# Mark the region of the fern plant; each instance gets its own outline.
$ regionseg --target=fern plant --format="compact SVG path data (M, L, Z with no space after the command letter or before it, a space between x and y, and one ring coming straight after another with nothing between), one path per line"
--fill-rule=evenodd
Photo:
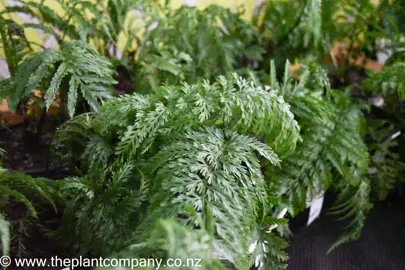
M26 55L32 52L31 44L27 39L25 35L23 27L12 20L7 19L0 15L0 24L1 28L0 33L2 48L4 52L5 58L8 65L8 69L11 75L15 75L17 69L20 64L23 60Z
M140 68L140 72L137 77L139 82L137 89L155 88L162 83L176 84L182 81L194 83L204 79L213 79L218 75L244 68L252 67L255 60L260 59L263 49L257 44L258 32L252 25L242 19L244 10L238 10L234 13L229 10L218 6L212 5L203 10L192 7L184 7L174 10L169 8L167 12L155 14L147 23L150 30L146 32L137 54L138 63L135 70Z
M69 248L74 247L80 255L87 255L90 250L93 255L108 254L114 251L122 249L124 244L133 231L143 214L143 208L149 196L149 187L151 183L140 173L136 167L129 162L107 169L95 168L83 177L73 177L65 179L66 183L62 185L61 194L68 200L64 211L62 227L52 237L60 240ZM73 236L66 239L67 234ZM110 245L104 245L107 241Z
M34 224L38 217L33 200L34 197L51 205L55 206L55 201L58 200L58 185L51 181L43 178L32 179L32 177L22 174L8 172L5 168L0 168L0 189L1 193L0 200L0 236L1 248L0 250L3 255L10 255L10 242L17 242L18 244L12 249L13 255L19 255L26 254L23 240L30 225ZM18 213L10 210L14 204L23 204L23 210Z
M235 75L226 77L220 76L213 85L206 81L195 85L165 86L156 89L155 94L148 96L136 94L116 98L106 103L99 113L80 116L65 124L59 131L54 143L68 146L70 141L82 142L82 148L79 154L83 160L81 167L87 174L75 181L68 181L65 196L68 200L65 216L74 217L73 222L63 223L66 227L87 224L76 228L96 242L102 241L103 236L126 232L116 247L134 244L142 246L149 244L151 229L163 218L176 218L181 224L206 236L217 258L240 269L247 269L255 262L269 261L274 268L286 266L280 262L287 257L280 249L284 247L283 241L267 230L273 223L281 223L270 216L279 202L268 193L267 184L260 167L280 164L279 157L292 152L299 137L299 127L283 98L268 88L263 88ZM111 210L100 212L100 215L77 215L77 206L86 213L94 207ZM135 252L146 252L150 255L160 257L164 251L158 246ZM99 174L91 173L100 169L110 177L100 181ZM124 210L126 218L121 222L112 217ZM254 250L249 253L249 245L259 242ZM98 252L114 252L114 247ZM125 228L136 228L133 233ZM77 202L68 198L79 198ZM131 234L130 241L125 241Z
M344 218L353 217L351 224L352 231L338 239L331 249L349 240L358 238L361 229L364 224L365 215L371 207L369 196L370 186L367 176L369 160L368 149L363 140L363 117L359 105L352 102L349 95L331 89L325 72L314 64L307 66L298 83L294 83L289 73L289 65L287 61L283 84L278 83L276 79L275 65L272 61L270 81L272 86L292 105L292 111L297 117L301 127L303 141L299 143L295 152L286 158L280 169L275 172L271 171L274 184L274 190L284 197L285 204L293 215L305 209L306 203L331 188L337 190L339 195L333 213L342 214Z
M34 199L45 202L47 204L55 207L55 201L58 200L58 188L56 184L50 180L42 178L33 178L24 174L14 173L10 173L3 169L0 175L0 181L1 199L0 203L1 225L1 229L2 253L6 255L10 252L9 245L12 241L14 244L12 250L12 254L20 257L29 255L29 252L25 247L24 241L28 236L30 226L34 226L38 225L38 217L33 200ZM10 211L10 206L21 204L18 208L21 211Z
M200 224L201 229L197 230L193 230L174 219L160 219L156 224L149 239L143 243L133 245L129 248L121 253L121 256L133 256L136 254L144 254L144 250L150 249L153 250L159 247L159 248L166 258L178 258L182 260L182 262L190 262L190 258L194 260L195 264L198 264L198 268L207 269L225 269L224 265L216 258L215 253L211 250L213 240L204 225L202 219ZM188 268L194 268L191 263Z
M373 121L369 121L370 137L369 150L371 154L371 162L369 172L370 178L372 185L372 191L377 200L381 200L385 199L389 193L403 181L401 178L405 170L405 164L402 159L401 154L398 150L401 142L398 139L402 132L393 124L386 120L375 120Z
M372 161L372 166L370 171L370 175L375 187L375 194L378 199L384 199L392 189L402 182L401 176L404 170L403 135L405 124L403 117L405 115L404 104L405 95L404 88L405 83L403 76L404 62L396 62L392 63L388 62L380 73L370 73L370 76L363 85L363 89L366 93L370 93L381 100L380 104L373 104L371 114L376 119L373 121L369 121L370 131L370 149L373 156Z
M167 2L163 7L159 1L132 0L128 1L104 1L94 4L89 1L76 1L57 0L64 14L59 14L49 8L45 2L18 1L18 5L12 5L6 6L3 12L4 16L11 14L22 13L38 19L39 23L23 23L22 27L26 29L32 28L43 30L47 35L54 36L60 47L70 40L80 40L93 45L100 54L109 58L117 66L123 66L133 72L138 91L150 88L154 89L162 83L176 84L182 81L193 83L203 79L213 79L217 76L232 71L255 67L264 52L260 42L260 35L256 28L242 18L244 10L239 8L235 13L229 9L218 6L210 6L204 10L188 7L182 7L174 11ZM121 52L119 52L118 45L120 41L125 41Z
M334 41L349 39L348 59L360 52L375 50L374 40L387 35L379 17L373 14L378 8L369 2L313 0L282 2L267 1L260 5L251 23L242 19L243 9L233 11L217 6L211 6L203 10L187 7L174 10L158 1L102 1L94 5L89 1L57 0L66 14L58 14L41 2L23 1L0 12L0 36L12 77L0 80L0 98L6 98L11 108L24 114L26 104L34 98L46 111L58 97L72 119L62 126L54 139L54 145L69 158L78 175L59 183L64 200L63 224L53 236L77 254L96 256L108 255L163 258L176 257L181 258L202 257L204 269L248 269L253 265L261 269L280 269L286 267L285 241L273 229L275 225L286 225L286 220L274 216L276 210L287 209L293 215L303 210L309 200L330 189L339 193L333 212L351 220L351 230L340 238L332 248L349 240L358 238L367 213L371 207L369 195L373 191L383 198L392 187L402 171L392 166L402 165L399 155L391 153L394 144L376 135L369 150L363 138L365 132L362 105L354 101L348 93L331 89L326 72L313 62L305 66L298 83L292 79L287 58L295 60L327 55ZM35 210L27 195L35 191L52 203L53 184L44 179L34 180L26 176L1 172L0 179L2 194L2 209L13 197L24 203L34 218ZM404 98L403 63L397 63L370 77L365 86L383 94L396 111L401 105L393 101ZM111 99L114 64L126 66L136 78L136 93ZM34 52L24 33L25 28L40 29L57 40L59 48ZM17 227L4 210L0 215L0 233L3 253L8 253L9 235ZM38 19L39 23L24 23L20 26L6 17L18 11ZM139 27L130 16L134 7L144 12ZM127 37L121 60L117 62L119 41L123 35ZM252 80L246 80L234 74L223 75L233 71L250 76ZM285 65L284 77L278 80L276 70ZM82 114L85 101L90 105L92 112ZM330 16L331 11L343 12L342 17ZM259 86L263 81L270 86ZM24 229L19 219L18 228ZM370 172L369 166L378 171ZM346 20L349 14L354 20Z
M260 169L260 164L254 154L255 150L273 164L277 166L278 159L272 149L254 139L230 131L210 128L195 132L191 130L163 149L151 160L151 168L156 171L156 181L161 184L156 186L149 213L138 227L134 234L134 241L139 241L149 237L150 224L155 224L156 218L169 217L179 217L183 223L193 226L197 225L199 218L209 229L214 238L212 243L215 254L220 258L230 262L239 269L247 269L253 263L246 253L252 240L256 240L252 234L262 235L256 226L257 215L256 211L268 209L266 185ZM184 209L184 205L189 205L198 212L197 216L190 216ZM226 229L236 224L241 225L230 230ZM278 258L274 258L276 263Z
M107 155L99 154L93 155L95 148L88 151L90 164L100 156L105 156L104 160L108 160L114 153L118 155L140 155L159 134L169 134L183 130L187 127L198 127L205 122L209 125L220 125L243 132L250 130L253 135L262 136L265 142L274 147L279 155L284 155L294 150L294 146L299 138L299 127L289 109L289 105L279 96L268 88L256 87L253 82L242 79L235 76L227 79L221 75L212 86L207 82L193 85L185 84L181 86L169 86L159 87L154 95L146 96L136 94L117 98L106 104L99 115L93 121L87 114L79 118L98 135L108 142L114 142L114 137L118 136L119 141L114 143L115 147L114 151ZM69 131L62 128L59 132L64 135L55 138L56 142L70 141L74 136L70 137ZM81 130L77 135L88 134ZM172 118L176 119L176 126L172 122ZM82 144L87 142L81 137ZM70 125L65 126L71 130ZM110 131L118 132L111 134ZM249 116L254 114L255 118ZM98 150L103 151L104 147Z
M371 92L371 91L382 96L396 100L405 100L405 62L396 62L391 65L385 66L381 72L377 73L373 73L370 78L366 81L364 88L365 89Z
M112 77L113 73L111 63L98 55L94 49L84 42L78 41L74 41L71 43L67 43L60 51L52 49L48 49L42 52L37 53L26 59L18 68L14 76L1 82L1 97L7 99L11 110L15 110L19 104L30 98L34 98L34 94L33 90L38 89L42 91L46 108L53 104L57 93L60 93L62 100L66 100L68 112L71 117L74 115L77 102L81 97L88 102L91 107L95 110L103 100L109 97L112 91L112 85L114 81ZM65 91L63 91L63 85L65 85Z
M304 58L313 55L317 55L321 52L326 53L330 47L329 43L324 44L327 40L323 37L322 24L322 14L323 6L328 4L322 4L323 0L287 1L272 1L268 0L261 3L256 9L251 22L259 29L262 41L261 42L266 50L263 59L260 63L261 68L268 72L270 60L274 59L279 72L287 59L295 60L299 58Z
M18 0L11 4L4 6L4 10L0 12L4 16L20 13L30 16L36 19L31 22L22 24L23 29L36 29L41 30L49 37L54 37L59 46L70 40L81 40L93 44L97 49L100 54L110 57L117 57L117 52L120 35L124 35L129 39L127 43L129 47L124 48L123 55L123 60L128 58L131 52L134 30L140 30L134 24L133 10L136 9L145 16L154 11L160 4L156 1L133 0L127 1L103 1L99 2L70 0L60 0L56 1L63 12L57 12L49 6L47 2L43 1L38 2L32 1ZM127 19L132 23L128 26L126 23Z
M340 72L345 72L347 68L353 65L364 65L370 58L376 60L378 52L386 52L393 51L394 55L403 48L402 34L400 30L404 11L401 7L401 0L395 1L381 1L378 5L374 1L366 0L357 1L351 0L341 0L333 1L329 0L283 1L264 1L257 8L251 21L260 30L263 46L267 49L260 66L268 73L270 60L274 59L279 73L281 73L286 59L290 59L295 63L307 58L314 58L326 64L330 65L330 69L340 77Z

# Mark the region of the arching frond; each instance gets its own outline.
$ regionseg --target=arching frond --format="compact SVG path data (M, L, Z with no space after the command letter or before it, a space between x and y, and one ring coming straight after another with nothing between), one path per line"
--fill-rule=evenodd
M392 65L384 67L382 72L375 73L366 81L364 86L367 91L378 95L387 96L393 96L398 98L401 100L405 100L405 63L401 62L397 62Z
M21 99L33 95L33 89L40 89L44 94L47 109L54 101L57 91L61 93L62 97L66 96L69 113L70 117L74 115L79 92L95 111L104 99L110 96L114 81L112 77L113 72L111 63L98 55L94 49L87 44L80 41L74 41L71 43L67 44L59 51L52 49L48 49L42 52L36 53L32 57L28 58L19 66L15 76L11 78L12 82L6 85L7 89L2 89L2 98L8 98L10 109L14 110ZM69 86L64 93L62 83L66 76ZM55 70L52 76L50 82L43 82L53 71L55 67Z
M275 72L271 73L271 82L292 106L292 111L299 116L298 120L302 128L302 140L293 154L284 159L280 170L272 171L272 178L274 189L285 196L286 207L290 207L288 211L294 215L306 208L306 203L331 188L337 190L340 195L336 207L349 212L339 211L337 213L350 217L354 216L352 232L340 239L345 239L345 241L338 240L337 244L343 243L347 240L357 238L364 223L365 214L370 208L368 188L370 182L365 178L368 172L369 158L368 149L363 139L363 116L361 112L361 105L353 103L348 94L329 89L329 84L322 79L324 72L314 66L307 68L301 76L299 83L293 83L288 71L289 67L287 62L283 85L276 82ZM275 70L274 63L271 69ZM316 70L321 73L317 76Z
M240 269L248 269L255 259L248 251L250 243L259 239L256 223L259 218L263 227L274 225L273 221L261 217L272 213L274 205L269 205L269 195L262 171L262 166L280 166L279 153L285 155L294 150L299 134L299 127L288 105L274 90L260 87L233 74L227 77L221 76L213 84L206 81L202 83L159 87L152 95L144 96L136 93L115 98L105 103L99 113L94 113L92 117L82 116L65 124L57 136L58 142L65 146L69 144L69 138L83 142L86 148L79 151L86 163L94 165L83 168L89 172L78 181L90 182L94 187L67 196L80 199L72 210L82 206L84 214L77 218L81 224L92 224L85 227L77 226L77 238L82 233L92 238L85 241L89 247L104 238L94 234L111 223L112 231L104 235L119 234L128 238L129 229L124 224L130 223L129 217L120 226L106 213L119 212L112 196L110 202L104 197L110 193L112 178L124 174L118 169L125 164L138 167L139 172L123 181L119 181L123 196L129 192L138 192L139 177L143 175L153 183L148 190L144 208L134 208L128 211L128 216L142 216L128 244L147 242L156 223L163 218L175 218L190 229L206 230L212 239L210 247L217 258L224 260ZM257 250L254 256L261 254L276 265L281 266L280 261L284 244L279 238L273 244L280 248L279 257L267 250ZM101 220L90 216L100 204L104 206L103 219L107 224L100 224ZM153 250L147 256L161 256ZM78 180L70 181L74 186ZM94 198L87 197L91 193Z
M142 205L148 198L150 181L143 174L138 172L136 168L129 163L115 165L113 173L112 171L94 168L86 175L82 177L74 177L66 179L62 186L62 194L66 201L66 206L63 217L63 224L55 236L59 239L63 239L67 248L72 248L75 244L80 254L85 255L90 248L97 254L109 254L122 248L128 237L134 229L143 211ZM108 240L109 246L105 244Z

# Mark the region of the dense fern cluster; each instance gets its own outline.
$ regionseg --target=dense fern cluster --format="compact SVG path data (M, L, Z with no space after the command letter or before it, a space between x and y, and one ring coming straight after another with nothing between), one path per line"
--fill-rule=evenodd
M146 33L138 52L141 70L137 78L140 82L139 90L147 87L156 88L156 86L164 82L173 84L185 81L192 83L202 79L213 79L217 76L241 68L252 66L254 60L260 60L263 49L256 44L260 33L250 24L242 19L244 10L238 10L235 14L228 9L217 6L211 6L203 10L187 7L182 7L176 10L170 10L165 14L152 17L149 26L154 28Z
M385 67L383 71L379 73L375 73L366 83L365 87L369 90L384 96L392 96L397 99L401 100L405 100L405 63L401 62L397 62L392 65Z
M118 41L120 34L130 35L134 29L125 26L126 19L135 8L147 14L151 10L153 6L160 5L155 1L135 0L103 1L95 2L91 1L69 0L58 0L57 3L64 12L58 13L53 9L44 1L37 2L33 1L17 0L11 5L6 5L0 14L6 18L11 14L20 13L28 15L36 19L31 22L24 22L22 27L26 29L38 29L43 31L47 35L52 35L60 46L69 40L76 40L80 39L95 45L101 54L111 56L112 54L110 50L114 51L117 47Z
M90 105L93 109L97 109L101 101L111 96L113 82L111 63L99 56L92 47L85 43L79 41L75 41L67 44L59 51L49 49L39 53L25 60L18 68L15 75L2 83L5 87L1 89L1 97L7 98L11 110L15 110L18 104L23 100L34 95L33 89L41 88L44 89L44 101L47 108L54 103L55 95L59 92L63 100L67 100L67 106L70 117L74 115L77 102L81 95ZM50 82L44 82L52 69L54 73ZM64 80L68 81L65 93L62 84Z
M97 115L85 115L66 123L59 132L56 142L61 145L67 141L81 141L85 147L82 156L89 172L86 176L66 183L69 188L63 193L66 198L73 198L66 209L65 217L74 217L73 222L63 223L68 231L75 229L101 243L111 234L115 234L114 240L121 239L116 235L122 235L121 243L108 246L107 253L118 249L132 233L124 228L138 227L133 234L133 243L148 243L152 228L161 218L178 218L184 226L200 228L210 239L210 247L216 255L241 269L248 268L254 260L248 253L249 245L263 237L265 232L256 225L261 223L268 228L273 224L266 216L272 213L275 198L270 199L265 179L261 167L266 159L272 165L280 165L278 154L285 155L293 151L299 136L299 127L284 99L269 88L262 88L233 74L228 77L219 77L213 85L206 81L201 84L177 86L164 86L156 90L156 94L148 96L136 94L121 97L106 103ZM92 214L101 206L103 210L96 218ZM100 169L103 175L109 175L108 179L100 181ZM151 254L159 254L158 250L150 250ZM111 200L103 200L103 196L108 196ZM259 137L269 144L258 141ZM258 153L264 160L258 159ZM277 265L277 258L272 262ZM77 215L78 208L81 214Z
M403 142L402 138L405 126L404 117L405 113L404 98L405 100L404 91L405 82L403 74L405 62L395 61L391 64L386 65L381 73L372 73L363 86L365 91L374 94L378 99L382 101L378 108L381 115L375 121L371 121L369 126L371 141L369 148L372 155L370 170L370 176L376 197L382 201L394 187L398 187L398 183L403 182L403 175L405 171L405 167L403 161L403 153L401 149ZM395 54L391 57L398 57L402 54Z
M256 9L252 21L260 33L260 38L259 43L268 48L263 56L260 66L268 71L270 60L274 59L279 71L287 59L295 60L297 58L305 58L319 51L325 53L329 50L331 46L326 39L322 39L323 32L321 31L322 23L321 19L323 6L322 1L316 0L307 0L303 1L263 1Z
M298 145L296 151L285 159L281 168L275 172L273 187L276 192L285 197L286 206L292 214L298 213L306 208L306 203L321 195L330 188L339 191L340 197L337 202L335 212L343 214L347 217L354 216L353 223L354 228L351 234L344 236L338 243L358 237L360 229L363 225L365 213L370 209L369 197L368 193L370 189L367 177L369 160L368 151L362 137L362 124L364 120L359 105L352 102L347 94L331 89L325 73L316 65L312 63L305 67L299 83L294 82L289 74L289 66L287 62L283 83L278 83L276 79L275 66L273 61L271 72L271 85L281 93L287 102L291 104L293 113L297 115L301 128L302 140ZM352 196L358 189L362 196Z
M286 243L281 235L288 221L282 217L293 217L306 208L309 201L329 191L337 193L337 200L330 212L350 221L347 233L341 236L331 248L359 237L374 196L381 200L397 185L405 169L402 155L398 151L403 130L405 83L401 33L395 25L400 23L403 14L396 9L400 1L383 2L379 7L367 0L358 1L346 0L265 1L257 7L251 22L243 19L244 10L210 6L203 10L193 7L170 8L169 2L136 0L98 1L57 0L64 14L55 13L45 2L21 1L0 11L0 38L11 76L0 80L0 97L7 99L10 108L24 115L25 106L35 100L45 114L51 105L57 105L71 118L58 129L53 139L54 150L70 165L71 177L55 182L2 171L0 175L0 223L1 251L8 255L10 242L27 233L28 224L35 224L37 200L53 205L63 215L60 227L46 233L72 255L201 259L202 269L282 269L286 267ZM374 124L369 118L376 106L353 99L350 89L333 89L324 62L336 41L349 43L342 67L347 67L357 56L372 55L376 50L389 49L394 52L381 73L371 74L361 87L367 92L383 98L384 104L378 108L386 114ZM27 28L39 29L57 41L57 48L40 48L25 36ZM113 89L122 67L130 74L132 93L113 97ZM12 219L7 208L18 201L28 210L24 218ZM23 13L35 19L33 23L16 23L9 15ZM302 65L292 75L288 59ZM392 22L382 16L387 12L395 12ZM389 40L383 47L380 40Z

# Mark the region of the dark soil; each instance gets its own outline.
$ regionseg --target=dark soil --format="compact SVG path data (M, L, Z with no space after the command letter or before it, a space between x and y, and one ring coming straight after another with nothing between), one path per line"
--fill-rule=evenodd
M46 119L42 128L41 134L38 132L29 128L26 124L22 123L11 127L2 127L0 130L0 145L5 151L3 162L3 167L13 172L25 172L29 174L38 174L47 170L51 170L57 167L61 167L61 164L51 156L50 145L54 134L60 122L56 117L50 116L46 116Z
M118 83L115 85L114 90L114 95L117 96L123 94L129 94L134 92L134 82L131 73L126 67L122 66L118 66L116 69L117 73L115 77L115 79Z

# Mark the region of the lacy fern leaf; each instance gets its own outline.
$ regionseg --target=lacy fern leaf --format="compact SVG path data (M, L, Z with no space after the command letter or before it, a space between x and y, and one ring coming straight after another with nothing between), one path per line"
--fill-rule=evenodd
M340 244L349 239L354 239L359 236L360 229L364 223L365 214L370 209L369 194L369 182L366 176L368 172L369 158L368 149L363 140L363 117L361 111L361 105L353 103L348 95L329 88L327 80L318 80L325 76L323 71L314 67L308 69L302 74L300 82L294 85L290 79L288 63L287 62L283 85L276 83L275 72L271 72L271 82L292 106L292 111L298 115L298 120L302 128L302 142L298 144L296 151L285 159L280 170L276 171L272 178L275 182L274 189L281 191L282 195L286 196L285 201L290 213L295 214L305 209L306 203L331 188L340 192L340 198L337 202L337 208L347 210L346 217L354 216L352 232L340 239L336 244ZM345 214L343 210L335 213ZM274 63L271 69L275 70ZM316 69L320 72L312 72Z
M264 50L255 43L259 39L257 29L243 19L243 9L232 12L228 9L218 6L212 5L203 10L193 7L182 7L176 10L169 10L162 14L154 14L148 24L150 29L141 44L138 55L141 70L138 77L139 83L138 89L143 89L149 87L155 88L156 86L164 83L177 84L183 81L190 83L195 83L205 79L211 80L218 76L233 71L238 71L243 67L253 66L254 61L261 58Z
M79 91L83 97L95 111L101 102L111 95L113 81L113 72L111 63L97 54L89 45L80 41L74 41L65 45L60 51L49 49L38 53L27 59L19 66L15 76L11 78L12 82L8 84L9 89L2 89L2 97L8 99L10 108L14 110L21 99L32 95L34 89L38 89L45 94L45 102L47 109L53 103L57 92L60 92L63 99L67 93L67 104L70 117L74 115ZM62 83L65 77L68 77L69 86L64 93ZM52 75L48 86L46 80L52 71L54 66L56 70Z
M80 254L85 255L91 249L96 254L105 255L122 248L128 237L137 223L142 209L142 203L146 201L148 195L150 182L143 175L139 173L133 165L129 163L115 165L116 171L98 169L94 167L86 176L80 177L68 178L62 188L62 194L66 200L67 205L64 211L63 225L56 234L57 238L61 237L69 248L76 246ZM65 235L72 235L72 228L75 237L70 237L66 239ZM108 246L104 245L106 241L110 242ZM137 178L137 184L133 181Z
M144 242L139 242L132 244L126 249L115 255L123 258L134 257L144 257L150 255L150 250L154 250L160 257L155 259L160 260L160 268L167 269L194 269L197 267L201 269L212 270L219 270L226 269L223 263L215 257L211 247L213 239L205 229L193 230L174 219L170 219L162 219L158 220L152 230L149 238ZM182 266L175 266L168 259L177 258L177 262L182 261ZM147 267L141 267L139 269L147 269Z
M156 94L149 97L137 94L122 96L110 101L103 106L102 111L95 119L90 119L91 127L98 135L111 142L114 136L118 135L119 139L114 151L117 156L128 156L142 155L158 136L171 134L183 131L187 128L204 126L226 127L243 133L247 133L262 137L275 151L280 156L285 155L293 151L296 143L299 139L299 127L287 103L278 95L274 91L254 85L254 83L241 78L234 74L228 77L220 76L215 83L211 84L206 81L202 83L193 85L184 84L180 86L164 86L157 89ZM62 134L69 142L69 132L62 128L58 136L60 142L64 141ZM100 147L100 151L104 151L105 147ZM94 147L88 153L94 152ZM69 130L69 125L64 126Z
M81 141L86 147L73 156L81 156L84 164L93 164L82 168L88 173L79 181L91 182L96 189L91 198L87 195L93 189L87 188L77 193L72 193L71 198L80 198L80 202L71 201L67 204L85 207L87 214L79 216L80 224L92 224L77 228L77 236L84 234L91 238L88 247L100 240L99 228L114 228L107 235L120 234L126 237L132 236L126 245L147 243L153 229L161 218L174 218L190 230L203 230L210 238L210 247L216 258L223 260L239 269L249 269L256 259L248 252L249 244L257 240L257 220L272 213L274 205L268 204L269 196L261 166L280 166L280 155L286 155L294 150L299 134L299 127L287 103L274 91L256 85L233 74L227 77L221 76L213 83L207 82L160 87L149 96L134 94L114 98L103 105L100 112L77 117L67 123L58 132L57 141L60 146L69 145L69 141ZM144 175L151 183L143 208L133 208L125 217L139 217L135 232L129 234L128 220L119 226L107 213L119 212L113 198L110 203L102 198L112 193L112 176L125 174L118 169L124 164L136 164L138 172L118 182L124 193L138 192L141 186L140 176ZM284 242L275 240L268 246L277 245L280 250L277 256L267 249L255 252L255 256L263 252L267 253L266 257L279 267ZM100 220L88 214L103 204L105 226ZM148 256L160 257L159 246L146 250ZM92 171L103 172L108 178L96 178ZM269 227L275 223L266 219L261 225ZM66 185L76 186L76 180L67 180Z
M398 62L386 67L381 72L375 73L367 80L365 84L365 88L370 92L384 96L391 96L393 95L401 100L405 100L405 63L401 62Z
M146 217L134 234L134 239L141 239L149 235L150 224L156 223L155 218L163 216L175 217L191 227L199 224L200 218L206 229L214 235L213 245L214 253L221 258L227 260L239 269L248 269L252 263L246 255L255 226L256 218L260 205L264 204L267 199L266 184L262 173L259 159L255 155L255 151L275 165L279 162L273 150L264 144L232 131L209 128L196 131L188 131L160 151L150 161L151 167L145 171L156 172L155 181L155 194L152 198L153 203L149 211L151 215ZM186 205L191 206L197 215L189 215Z

